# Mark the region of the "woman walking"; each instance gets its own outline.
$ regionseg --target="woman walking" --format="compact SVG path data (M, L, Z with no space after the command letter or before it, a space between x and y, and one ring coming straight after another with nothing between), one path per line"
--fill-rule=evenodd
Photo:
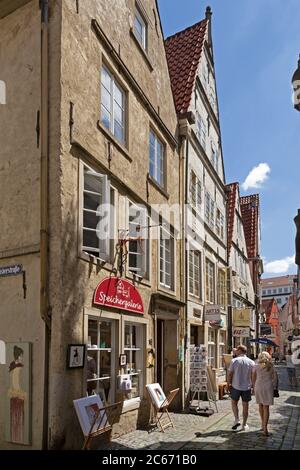
M278 379L276 371L275 371L272 363L272 359L269 353L265 352L261 352L258 357L258 362L255 366L253 373L253 386L257 404L259 405L259 411L261 419L263 435L265 436L269 436L268 428L269 416L269 406L274 404L274 389L278 388Z

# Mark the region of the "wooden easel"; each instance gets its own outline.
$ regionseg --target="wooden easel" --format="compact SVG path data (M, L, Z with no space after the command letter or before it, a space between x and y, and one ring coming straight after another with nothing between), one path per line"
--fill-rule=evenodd
M162 405L158 408L154 405L153 401L152 401L150 393L148 392L150 396L151 402L154 412L154 423L160 430L162 433L167 427L172 426L174 429L174 423L168 411L168 409L170 405L179 391L179 387L169 392L167 398L163 401Z
M88 435L85 437L83 446L81 450L89 450L91 443L92 439L98 436L107 432L111 431L114 423L115 423L116 419L121 412L122 402L117 402L117 403L100 408L98 410L95 416ZM97 426L96 430L94 429L97 422Z

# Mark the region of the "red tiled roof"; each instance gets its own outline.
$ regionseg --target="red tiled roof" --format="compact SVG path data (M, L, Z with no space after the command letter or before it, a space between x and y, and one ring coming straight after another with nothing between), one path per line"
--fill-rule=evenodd
M252 195L240 197L241 212L247 249L249 259L257 257L259 255L258 251L259 223L259 195L257 194Z
M295 279L297 278L297 274L293 275L290 275L280 276L269 278L267 278L261 279L261 284L262 288L274 287L289 286L293 286L294 280Z
M192 26L169 37L165 41L165 45L169 71L176 110L178 114L183 114L187 112L189 107L193 91L199 63L202 51L207 28L208 20L205 19Z
M236 204L236 197L238 190L239 192L239 187L238 183L232 183L226 185L227 199L227 238L228 256L229 258L233 235L234 223Z
M280 312L276 301L273 297L272 299L263 299L261 303L261 311L264 311L266 315L266 318L267 322L268 322L271 316L273 307L274 305L276 308L276 313Z

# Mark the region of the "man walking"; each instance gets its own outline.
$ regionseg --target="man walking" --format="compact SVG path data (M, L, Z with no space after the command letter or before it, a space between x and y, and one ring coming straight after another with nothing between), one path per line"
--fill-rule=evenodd
M237 346L237 357L232 360L229 369L228 380L228 384L231 392L232 408L235 420L231 430L237 431L241 425L239 415L238 403L240 397L242 398L243 414L243 422L241 430L246 430L250 427L247 424L249 401L251 401L252 373L255 363L246 356L247 348L243 345Z

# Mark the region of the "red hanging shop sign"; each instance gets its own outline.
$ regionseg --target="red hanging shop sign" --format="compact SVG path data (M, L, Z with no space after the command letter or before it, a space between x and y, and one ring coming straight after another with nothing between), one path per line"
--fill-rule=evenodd
M144 308L142 299L136 287L130 282L126 280L114 277L106 278L97 286L94 296L94 304L128 311L140 314L144 314Z

